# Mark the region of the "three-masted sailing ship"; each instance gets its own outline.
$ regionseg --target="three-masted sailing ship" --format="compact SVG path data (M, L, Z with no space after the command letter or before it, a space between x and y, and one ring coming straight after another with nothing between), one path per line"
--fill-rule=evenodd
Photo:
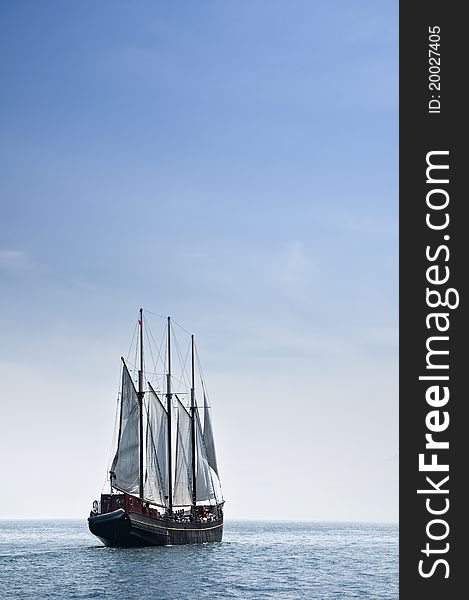
M168 316L162 343L151 356L153 371L145 367L144 336L155 340L146 326L142 309L140 309L136 350L136 360L134 365L122 358L122 381L119 402L117 445L109 472L110 493L102 493L99 501L95 500L88 521L90 531L107 546L120 547L218 542L222 540L224 500L222 496L209 407L204 381L199 368L203 405L198 405L196 395L196 352L193 334L190 338L184 362L178 345L176 349L180 363L179 375L172 373L172 354L173 324Z

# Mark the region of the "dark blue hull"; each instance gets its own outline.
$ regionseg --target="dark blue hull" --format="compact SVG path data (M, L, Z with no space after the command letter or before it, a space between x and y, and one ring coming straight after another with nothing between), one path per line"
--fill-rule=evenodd
M88 517L89 530L107 546L117 547L157 546L191 544L214 542L221 542L223 533L223 521L219 520L212 523L167 521L163 519L152 518L141 514L125 511L121 508L108 513Z

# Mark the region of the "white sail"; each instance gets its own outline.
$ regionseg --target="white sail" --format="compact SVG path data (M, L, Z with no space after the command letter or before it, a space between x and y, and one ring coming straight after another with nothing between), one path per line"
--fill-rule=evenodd
M198 414L196 412L196 453L197 457L196 468L196 502L209 502L215 498L212 480L208 458L200 421Z
M218 476L213 469L210 468L211 477L211 481L213 486L214 496L215 499L217 504L219 504L223 502L223 494L222 492L220 480Z
M117 450L112 463L111 470L114 474L114 478L113 485L123 491L133 494L139 494L139 407L138 396L129 372L125 364L123 366L120 421L118 443Z
M216 457L215 448L212 425L211 424L210 411L205 393L204 394L204 419L203 434L208 463L213 470L218 475L218 469Z
M189 414L179 399L175 398L177 402L176 415L177 413L176 424L175 465L174 471L175 471L173 490L173 506L188 506L192 504L191 445L191 419Z
M150 385L150 390L145 403L147 422L146 451L146 474L144 484L144 499L165 508L168 504L168 432L167 411Z

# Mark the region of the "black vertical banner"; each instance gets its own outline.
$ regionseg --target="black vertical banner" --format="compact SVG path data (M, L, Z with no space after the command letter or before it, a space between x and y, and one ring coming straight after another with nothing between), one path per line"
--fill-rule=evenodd
M401 3L400 8L400 598L406 600L459 599L468 595L469 568L468 549L469 492L464 484L469 474L469 423L466 417L469 400L465 382L469 375L469 353L467 347L467 287L469 252L469 220L465 220L469 195L462 185L468 170L466 164L467 102L462 93L467 75L467 22L462 15L464 3L430 1Z

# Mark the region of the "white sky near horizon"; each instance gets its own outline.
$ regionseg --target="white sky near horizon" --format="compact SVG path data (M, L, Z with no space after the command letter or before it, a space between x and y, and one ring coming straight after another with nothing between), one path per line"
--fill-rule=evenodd
M112 437L121 356L127 353L139 307L172 317L195 334L212 403L214 431L228 518L395 522L398 518L398 413L397 10L397 2L266 2L99 2L63 3L48 0L0 5L0 69L3 92L0 101L0 372L1 384L0 455L0 518L86 517L105 480Z

